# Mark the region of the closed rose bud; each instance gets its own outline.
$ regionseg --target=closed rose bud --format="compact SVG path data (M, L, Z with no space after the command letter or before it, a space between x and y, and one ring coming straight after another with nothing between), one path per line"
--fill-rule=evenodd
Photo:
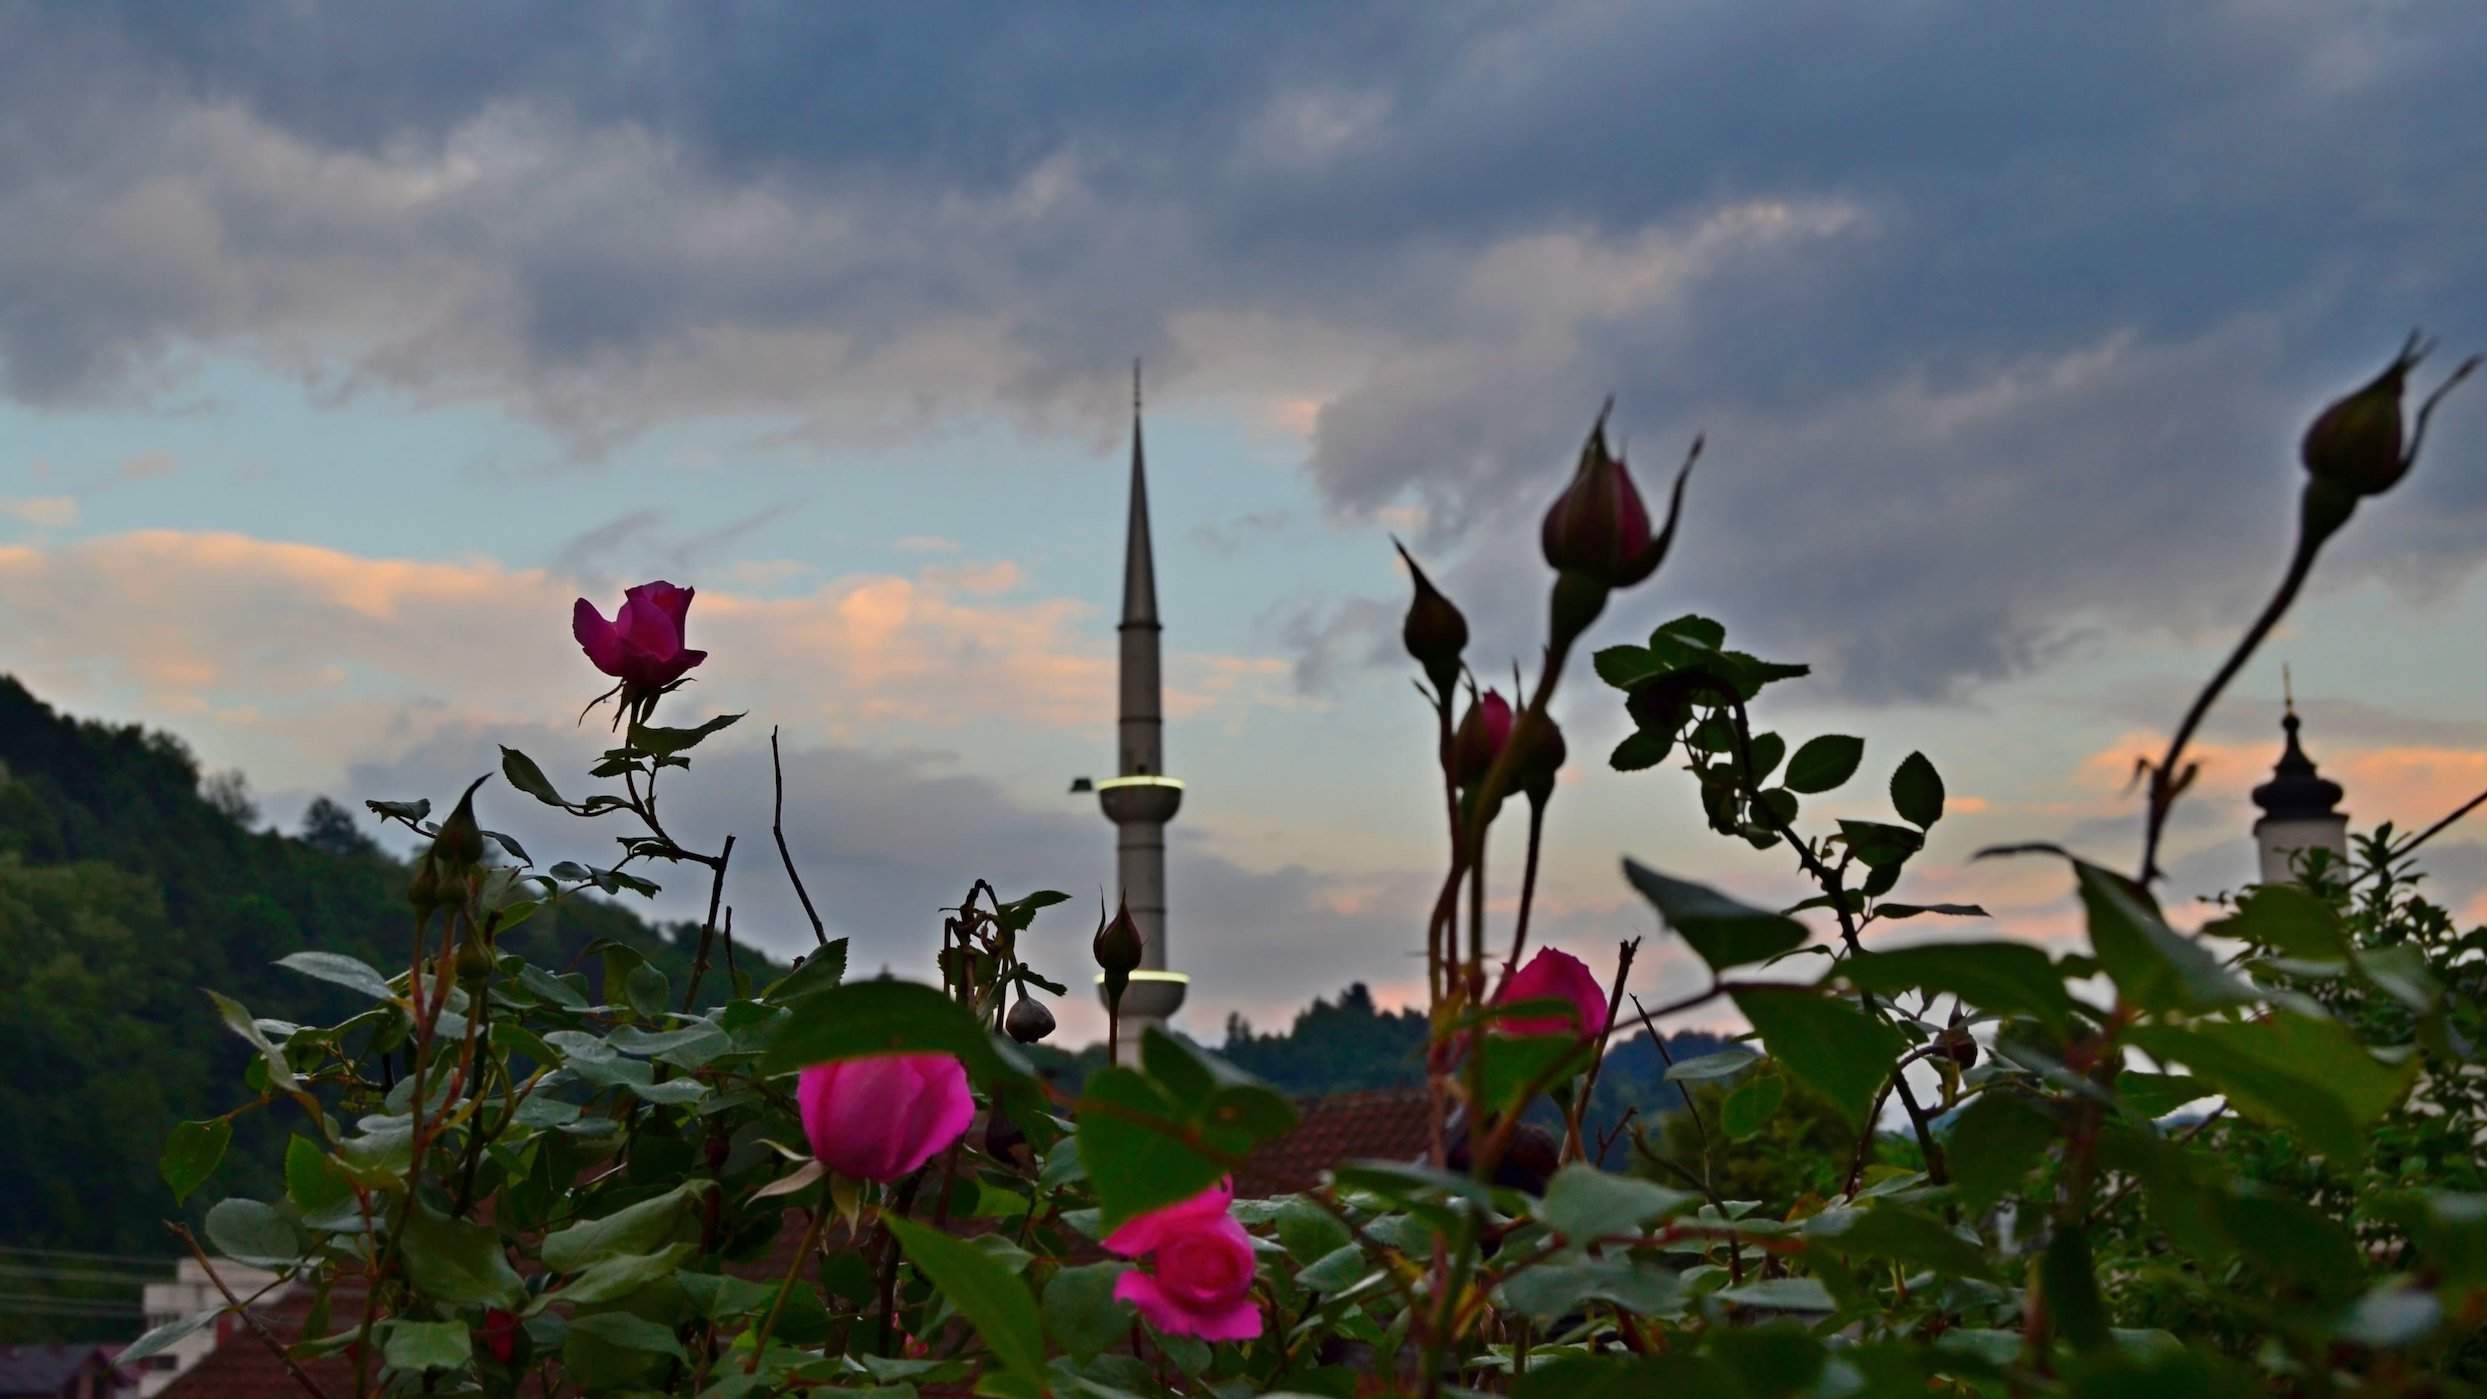
M441 903L440 881L435 861L427 854L420 862L408 889L407 898L418 914L426 914Z
M1454 781L1462 787L1473 787L1483 781L1510 739L1514 718L1510 704L1496 691L1488 689L1470 705L1453 736L1450 765Z
M610 622L584 597L574 603L573 628L575 639L596 669L622 682L627 699L651 695L674 683L706 658L706 652L686 648L687 613L696 590L659 580L627 589L624 603Z
M484 838L473 811L473 793L489 778L480 777L469 786L448 818L442 822L435 833L430 860L438 865L440 874L446 884L463 879L464 874L482 860L484 852Z
M1975 1066L1979 1056L1979 1047L1973 1036L1964 1028L1955 1027L1944 1031L1937 1041L1938 1050L1956 1066L1964 1070Z
M1569 1012L1499 1017L1492 1026L1496 1033L1519 1036L1573 1035L1586 1041L1604 1033L1608 1022L1608 994L1582 960L1554 948L1544 948L1528 963L1507 979L1492 1001L1498 1006L1551 1001L1567 1003Z
M816 1156L825 1167L841 1175L887 1183L907 1175L958 1140L971 1123L976 1109L962 1063L947 1053L927 1052L880 1055L811 1066L800 1074L797 1097L803 1128Z
M1535 806L1542 807L1550 798L1561 768L1567 759L1567 747L1560 730L1549 717L1541 716L1537 721L1527 726L1520 741L1524 746L1517 763L1518 773L1517 784Z
M1610 454L1604 434L1603 413L1583 448L1574 479L1549 509L1541 528L1541 544L1546 561L1559 572L1580 574L1610 589L1631 586L1647 578L1656 568L1663 551L1653 537L1649 514L1622 460Z
M518 1360L520 1343L526 1338L522 1325L514 1313L494 1307L486 1311L477 1332L483 1350L502 1366L509 1366Z
M2301 443L2301 460L2311 475L2365 496L2380 494L2399 482L2411 463L2403 452L2403 426L2401 405L2408 374L2424 355L2426 347L2413 336L2387 368L2362 388L2328 406L2310 425Z
M1125 902L1119 905L1115 915L1099 929L1093 941L1092 952L1099 967L1111 976L1127 974L1140 966L1144 953L1144 945L1142 936Z
M1459 609L1434 586L1406 549L1393 542L1411 574L1415 592L1403 623L1402 638L1408 653L1422 665L1438 694L1448 698L1459 677L1461 658L1468 640L1468 627Z
M1021 1044L1032 1044L1042 1041L1056 1029L1056 1018L1046 1006L1032 997L1022 994L1016 1001L1006 1015L1004 1028L1012 1039Z

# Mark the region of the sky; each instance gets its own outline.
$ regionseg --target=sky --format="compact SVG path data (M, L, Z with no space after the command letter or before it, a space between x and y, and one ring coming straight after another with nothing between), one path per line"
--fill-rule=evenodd
M171 728L288 827L313 797L445 800L517 745L575 796L605 735L573 718L602 685L568 639L569 604L657 576L698 588L689 632L712 655L672 717L750 711L667 790L668 825L694 845L741 838L727 896L746 941L791 952L810 938L768 850L770 728L784 744L788 841L858 968L926 975L940 914L976 878L1076 895L1039 922L1031 960L1079 981L1112 831L1069 779L1109 771L1131 360L1144 359L1172 767L1190 786L1170 839L1171 959L1195 978L1184 1026L1214 1040L1230 1012L1266 1029L1353 980L1400 1001L1421 989L1421 925L1443 854L1428 721L1396 643L1403 538L1470 617L1481 676L1536 662L1544 604L1535 528L1603 398L1646 491L1705 433L1677 550L1656 579L1609 605L1599 645L1698 610L1754 651L1814 666L1756 715L1787 735L1864 735L1866 776L1807 816L1878 815L1880 776L1921 748L1954 796L1908 895L1981 901L1997 916L1935 933L2077 940L2060 866L1969 860L1985 844L2048 838L2126 868L2140 845L2131 775L2277 579L2292 525L2303 423L2424 324L2456 352L2487 346L2487 15L2456 0L2265 0L2002 7L1969 3L1039 5L49 5L0 3L0 667L70 713ZM2420 470L2334 542L2305 600L2205 730L2203 773L2170 834L2172 906L2251 877L2249 790L2274 760L2285 662L2313 752L2358 824L2424 825L2487 784L2486 631L2487 392L2451 400ZM1575 760L1551 809L1539 928L1605 972L1621 939L1649 934L1631 989L1663 999L1697 980L1617 874L1620 855L1779 904L1808 893L1788 860L1708 836L1682 772L1605 772L1621 709L1583 668L1556 700ZM492 786L482 805L542 859L601 858L609 836ZM2436 890L2487 917L2485 830L2431 846ZM1517 873L1505 838L1492 883L1506 917ZM1102 1016L1074 996L1065 1038L1098 1034ZM689 915L705 896L682 882L655 911Z

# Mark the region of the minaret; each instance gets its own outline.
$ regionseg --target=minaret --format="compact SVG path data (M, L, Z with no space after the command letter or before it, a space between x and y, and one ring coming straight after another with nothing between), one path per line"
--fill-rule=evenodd
M1183 784L1164 774L1160 637L1141 430L1140 368L1134 361L1132 448L1122 616L1119 626L1120 670L1117 776L1096 784L1105 816L1116 825L1119 891L1144 939L1143 959L1122 996L1120 1042L1125 1060L1134 1060L1147 1026L1166 1022L1182 1005L1188 978L1169 971L1164 829L1180 807Z
M2292 861L2302 851L2316 847L2330 851L2337 861L2345 862L2349 854L2346 830L2349 817L2335 809L2344 794L2341 785L2320 777L2299 741L2300 722L2284 679L2284 748L2271 780L2254 788L2251 797L2264 814L2254 824L2262 883L2287 884L2297 880Z

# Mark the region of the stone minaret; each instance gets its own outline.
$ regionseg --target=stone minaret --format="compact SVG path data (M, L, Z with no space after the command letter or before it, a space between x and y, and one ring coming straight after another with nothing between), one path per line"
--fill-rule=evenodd
M1180 808L1183 784L1165 774L1160 669L1161 622L1158 613L1142 444L1139 366L1135 360L1131 467L1122 615L1119 626L1120 662L1117 776L1097 783L1103 814L1116 825L1120 892L1144 938L1144 956L1123 994L1121 1042L1125 1059L1133 1059L1148 1025L1162 1025L1183 1003L1187 978L1169 971L1164 829Z

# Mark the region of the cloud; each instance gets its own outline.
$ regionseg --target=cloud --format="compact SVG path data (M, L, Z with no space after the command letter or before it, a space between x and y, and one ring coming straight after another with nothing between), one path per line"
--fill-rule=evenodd
M78 502L72 497L32 497L0 501L0 514L28 525L47 528L65 528L75 523L79 514Z
M780 443L887 442L963 416L1000 413L1033 430L1102 437L1119 415L1121 366L1145 351L1161 394L1251 405L1250 419L1310 433L1305 468L1325 508L1358 520L1417 507L1453 583L1508 566L1596 400L1613 389L1645 463L1706 427L1714 447L1671 586L1809 653L1851 696L1940 696L2037 667L2091 636L2139 626L2187 636L2266 562L2287 526L2290 434L2322 395L2354 380L2418 312L2487 296L2473 231L2487 214L2487 160L2461 159L2486 113L2487 20L2446 0L2353 10L2310 6L1802 7L1437 4L1309 27L1284 6L1114 17L933 7L896 17L755 3L714 24L657 8L606 6L554 27L523 5L439 17L267 3L232 11L18 9L0 20L0 115L59 134L0 156L0 387L26 403L164 399L205 355L243 353L334 396L385 386L420 404L485 404L546 422L584 459L661 423L755 419ZM2487 488L2441 472L2415 482L2394 548L2344 549L2325 578L2440 579L2487 522ZM1306 621L1307 675L1359 661L1342 612ZM2442 442L2479 421L2456 409Z

